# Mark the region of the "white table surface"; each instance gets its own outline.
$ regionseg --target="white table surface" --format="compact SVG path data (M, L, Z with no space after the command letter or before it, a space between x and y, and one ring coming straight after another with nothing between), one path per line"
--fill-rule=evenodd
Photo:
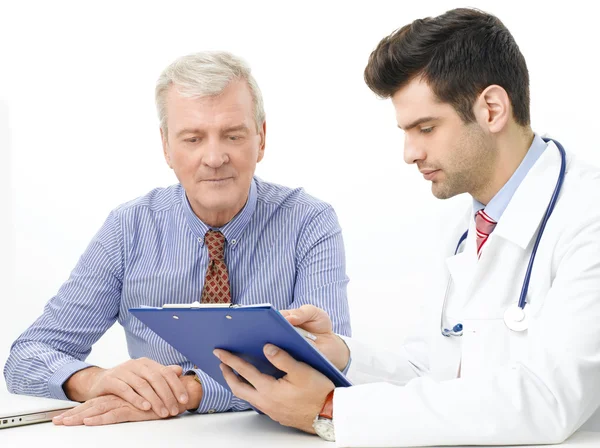
M324 441L315 436L282 426L265 416L250 412L203 415L185 414L175 418L157 421L119 424L100 427L72 427L56 426L51 423L45 423L0 430L0 447L5 448L37 446L41 448L52 447L73 447L77 446L114 448L128 446L132 447L141 446L145 448L162 447L194 446L215 448L222 447L290 447L332 447L336 445ZM600 447L600 432L578 432L560 447Z

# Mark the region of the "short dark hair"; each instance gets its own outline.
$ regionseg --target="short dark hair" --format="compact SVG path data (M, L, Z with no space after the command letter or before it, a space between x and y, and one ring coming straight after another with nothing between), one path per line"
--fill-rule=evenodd
M497 17L475 9L459 8L433 18L418 19L385 37L371 54L364 74L365 82L379 97L388 98L415 78L421 76L429 85L438 99L453 106L464 122L473 122L475 118L472 108L477 96L490 85L499 85L505 89L511 102L515 121L522 126L529 126L530 119L529 75L525 60L510 32Z

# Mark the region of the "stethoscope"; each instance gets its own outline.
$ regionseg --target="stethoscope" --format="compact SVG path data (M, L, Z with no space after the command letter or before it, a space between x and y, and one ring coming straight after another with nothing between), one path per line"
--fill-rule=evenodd
M561 190L565 175L566 167L566 155L563 146L558 142L552 139L542 138L547 143L551 141L557 146L560 153L561 159L561 166L557 182L553 193L541 223L540 228L530 258L518 302L509 306L504 315L504 321L507 327L513 331L525 331L528 327L528 323L527 314L525 309L526 303L526 298L530 281L532 269L538 246L542 237L546 224L552 213ZM442 335L446 337L455 336L462 336L463 332L463 327L462 323L458 323L451 328L453 329L444 328L444 319L449 291L451 283L451 279L449 279L446 287L441 316L440 327ZM468 235L468 229L460 238L453 255L457 255L463 242L465 241Z

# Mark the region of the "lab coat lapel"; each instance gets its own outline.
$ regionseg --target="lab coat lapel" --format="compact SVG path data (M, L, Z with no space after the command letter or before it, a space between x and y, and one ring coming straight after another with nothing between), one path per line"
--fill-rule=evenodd
M489 251L493 245L500 243L499 238L512 242L524 250L533 242L552 196L558 179L561 165L561 158L558 149L554 143L550 142L540 157L519 186L486 245Z
M493 268L499 257L490 257L494 253L501 255L500 247L495 247L510 241L525 251L535 236L553 193L560 170L561 162L560 154L555 144L550 142L544 152L529 172L518 188L486 244L481 260L477 260L475 220L470 217L469 222L469 234L462 252L454 256L449 257L446 262L457 297L468 298L471 285L479 274Z
M465 227L468 225L468 236L463 245L461 252L446 259L446 264L450 274L451 282L450 286L454 291L451 295L465 297L476 273L477 261L475 220L473 218L472 208L470 208L467 218L467 222L464 223ZM458 237L455 242L458 243Z

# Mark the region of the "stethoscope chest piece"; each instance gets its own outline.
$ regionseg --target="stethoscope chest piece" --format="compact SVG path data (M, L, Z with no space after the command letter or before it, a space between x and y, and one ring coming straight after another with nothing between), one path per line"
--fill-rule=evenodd
M514 331L519 332L527 330L529 323L527 307L523 308L519 307L516 303L507 308L504 314L504 321L506 325L510 330Z

